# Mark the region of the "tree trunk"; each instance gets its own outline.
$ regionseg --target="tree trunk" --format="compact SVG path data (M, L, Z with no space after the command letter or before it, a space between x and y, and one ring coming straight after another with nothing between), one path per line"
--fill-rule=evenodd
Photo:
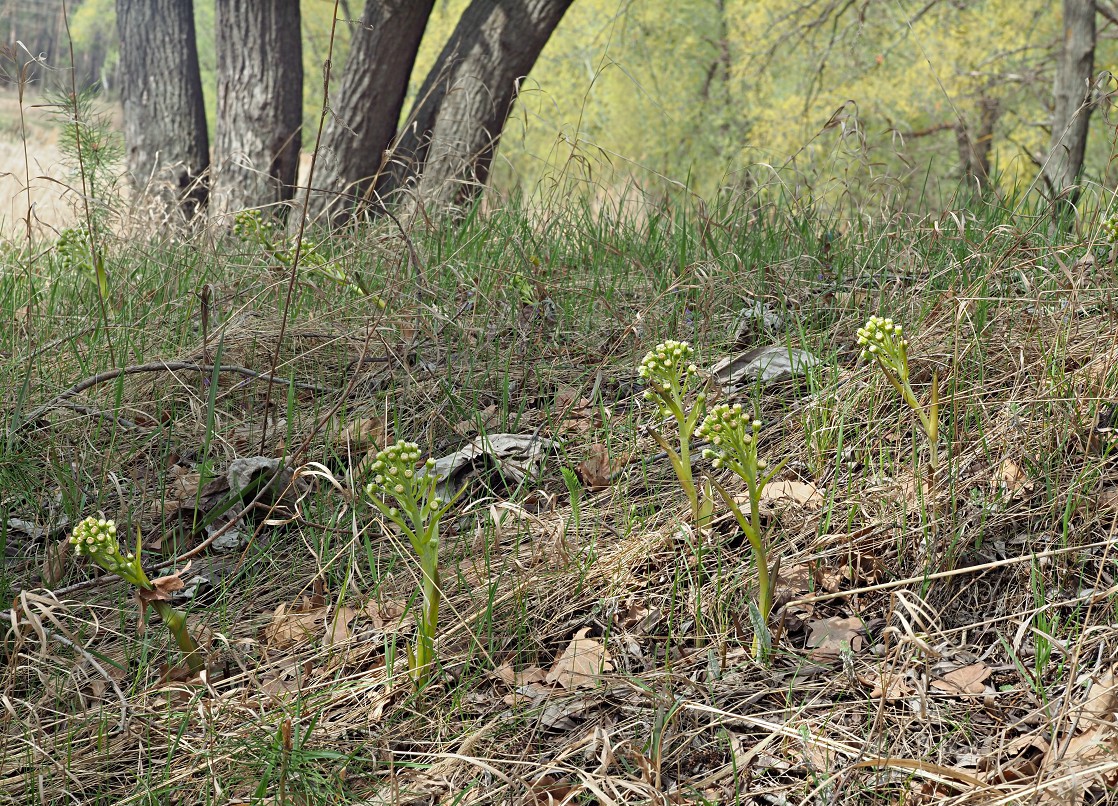
M435 0L367 0L363 14L353 36L337 99L324 129L309 210L312 216L329 215L335 224L344 221L357 201L365 195L382 166L385 153L395 134L417 51Z
M998 99L984 96L980 101L979 124L976 132L972 132L962 119L955 127L956 139L962 165L967 178L975 182L980 193L984 193L990 186L990 154L995 126L1000 115L1001 109Z
M1044 181L1056 205L1058 212L1074 206L1080 192L1076 184L1083 163L1087 140L1089 119L1092 111L1091 97L1093 74L1093 59L1096 40L1096 0L1063 0L1064 41L1056 71L1054 93L1055 107L1052 121L1051 144L1047 160L1042 171Z
M209 147L195 37L192 0L116 0L117 21L120 44L120 76L128 170L137 187L178 206L189 218L205 201L208 192L202 177L209 165Z
M572 0L473 0L426 78L393 152L391 168L384 173L378 190L383 198L404 189L414 192L416 203L436 208L458 206L474 198L485 183L501 132L510 112L522 78L528 74Z
M288 0L216 0L215 12L217 67L217 105L213 192L211 200L211 214L222 215L245 209L275 205L291 199L296 178L301 142L303 87L302 40L299 3Z

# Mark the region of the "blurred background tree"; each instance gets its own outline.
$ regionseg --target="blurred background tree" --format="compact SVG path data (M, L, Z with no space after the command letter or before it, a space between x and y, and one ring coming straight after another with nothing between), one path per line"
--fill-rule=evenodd
M487 177L495 193L521 192L540 197L576 192L616 201L627 193L653 199L694 192L707 199L758 193L791 195L804 205L856 204L861 211L940 206L960 193L1063 193L1065 166L1050 157L1066 144L1053 138L1068 127L1056 83L1064 49L1067 6L1085 7L1084 1L932 0L912 4L866 0L678 0L577 0L565 12L521 87ZM1098 110L1085 142L1084 179L1113 186L1113 127L1107 125L1113 83L1105 72L1114 61L1118 15L1108 3L1091 2L1095 30L1091 90L1080 72L1062 86L1080 89L1083 111ZM113 0L81 0L69 6L80 83L101 83L111 95L119 91ZM56 67L69 63L59 51L61 0L9 0L0 14L0 32L10 44L18 38ZM321 71L332 21L333 1L301 0L304 144L311 141L321 99ZM430 10L397 121L405 120L471 0L437 0ZM197 47L209 129L215 127L217 71L214 0L194 0ZM367 6L358 0L343 2L335 42L332 94L339 104L351 36Z

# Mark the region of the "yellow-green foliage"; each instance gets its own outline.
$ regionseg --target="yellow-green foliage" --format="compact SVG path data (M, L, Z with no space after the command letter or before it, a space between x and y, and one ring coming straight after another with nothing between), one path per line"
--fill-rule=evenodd
M1002 189L1027 188L1037 174L1031 155L1042 158L1047 150L1053 64L1062 33L1061 6L1046 0L901 3L879 0L847 6L840 17L816 21L821 5L795 0L680 0L671 3L627 0L575 0L525 83L494 167L494 183L505 190L516 187L542 195L582 188L596 195L633 183L656 193L692 190L706 196L751 179L809 202L855 192L861 200L925 192L953 193L962 175L954 125L961 120L975 132L983 103L998 101L1001 111L992 140L991 160ZM329 0L302 0L305 61L306 143L312 138L321 99L321 76L334 4ZM406 111L469 0L438 1L419 53ZM204 85L211 122L214 83L213 0L197 0L195 8ZM112 0L85 0L74 16L76 37L91 37L112 19ZM1087 163L1088 179L1105 173L1112 144L1102 115L1095 117ZM351 30L340 22L334 56L334 87L338 85ZM1110 67L1118 53L1112 40L1102 39L1096 52L1096 71ZM349 0L350 14L360 15L364 0Z

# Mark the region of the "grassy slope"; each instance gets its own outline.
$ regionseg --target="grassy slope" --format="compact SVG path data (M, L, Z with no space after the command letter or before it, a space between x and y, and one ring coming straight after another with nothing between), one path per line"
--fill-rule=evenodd
M310 479L296 518L281 526L258 523L253 544L230 558L203 553L191 568L217 584L187 609L214 652L208 683L159 681L174 646L157 623L139 635L129 592L69 560L58 573L43 562L70 522L99 510L143 534L153 565L198 540L184 526L198 501L181 477L201 470L203 482L259 448L265 387L228 374L144 372L101 384L27 422L27 415L78 381L109 369L159 360L214 360L268 372L288 277L260 251L231 241L129 239L109 245L109 331L102 326L95 288L43 255L8 254L1 272L4 451L0 455L0 523L18 517L49 530L37 539L9 527L0 590L18 617L3 639L0 801L13 803L446 802L665 802L747 802L758 794L856 803L982 795L961 774L1001 787L989 761L1023 736L1075 735L1068 713L1114 640L1111 598L1089 596L1111 586L1115 467L1091 433L1100 405L1118 386L1113 271L1102 245L1048 238L1046 220L976 202L938 220L824 221L778 202L748 210L645 209L622 218L572 205L535 211L512 205L441 230L411 229L419 268L395 228L371 227L322 242L332 267L376 289L387 309L320 274L302 274L282 343L265 453L274 456L310 440L304 461L322 463L341 487ZM722 520L698 562L681 491L642 426L649 420L635 369L645 350L666 337L690 339L704 368L733 351L737 312L758 299L787 318L779 343L808 349L824 361L810 376L740 397L766 421L762 454L790 460L781 478L812 483L824 494L820 505L780 501L765 514L786 576L815 577L783 598L866 589L783 609L770 665L751 661L748 607L756 581L747 547ZM362 495L353 425L383 417L391 434L443 456L481 432L539 433L564 440L537 482L515 485L480 466L443 542L442 674L417 698L401 665L410 623L395 617L414 595L416 569L408 550L382 531ZM945 393L942 452L952 471L931 497L914 494L913 471L924 449L912 421L879 374L857 361L853 332L874 311L906 323L918 388L937 370ZM612 668L598 685L564 692L509 679L509 671L549 670L582 628L609 648ZM619 462L613 485L572 498L559 468L577 466L598 442ZM806 646L814 623L852 617L862 633L848 648L823 656ZM958 696L928 686L955 668L978 660L992 669L985 694ZM279 604L311 613L289 637L266 630ZM982 570L876 590L884 582L983 564ZM851 764L885 756L926 762L879 771ZM340 612L348 625L328 646L326 619ZM870 696L879 676L894 678L893 698ZM213 301L204 346L200 301L205 287ZM1056 778L1067 763L1045 757L1041 772ZM57 636L82 644L104 675ZM767 342L747 333L739 348Z

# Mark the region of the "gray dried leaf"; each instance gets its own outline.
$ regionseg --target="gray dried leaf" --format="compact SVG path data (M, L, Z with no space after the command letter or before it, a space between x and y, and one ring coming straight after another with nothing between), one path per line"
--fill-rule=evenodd
M538 436L500 433L479 436L463 448L436 460L434 472L441 479L437 492L440 498L447 500L455 494L463 482L464 477L480 460L486 460L497 466L502 474L518 484L526 480L536 481L546 453L554 449L555 443L551 440Z
M811 368L821 363L820 359L803 350L779 345L765 345L722 359L711 368L711 373L719 383L724 394L732 394L756 382L769 383L805 374Z

